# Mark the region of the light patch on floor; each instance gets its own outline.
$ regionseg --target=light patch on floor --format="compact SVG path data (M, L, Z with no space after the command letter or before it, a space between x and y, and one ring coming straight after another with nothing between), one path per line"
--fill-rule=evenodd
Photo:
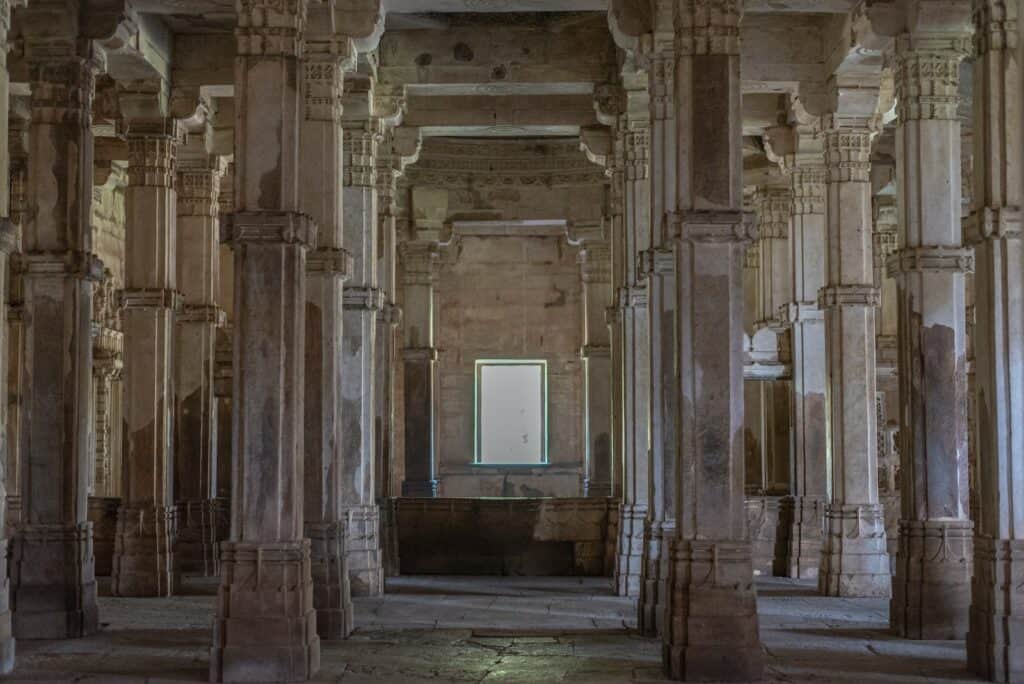
M387 596L355 599L357 630L348 641L322 643L322 670L315 682L418 684L519 682L525 684L565 683L616 684L664 681L660 673L660 643L634 634L635 621L632 601L611 595L609 580L592 578L407 577L389 580ZM776 579L759 579L761 632L768 656L765 682L884 682L888 684L980 681L966 674L963 642L912 642L888 634L886 600L820 598L810 583ZM189 595L166 599L100 598L102 632L83 640L18 642L18 668L6 682L116 684L173 684L205 681L216 580L191 580L185 584Z

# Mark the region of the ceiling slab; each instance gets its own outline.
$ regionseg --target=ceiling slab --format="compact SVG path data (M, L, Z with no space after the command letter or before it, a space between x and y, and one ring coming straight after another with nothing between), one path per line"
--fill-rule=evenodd
M606 11L608 6L608 0L384 0L389 12L404 13L423 13L427 12L452 13L477 12L481 13L510 12L549 12Z

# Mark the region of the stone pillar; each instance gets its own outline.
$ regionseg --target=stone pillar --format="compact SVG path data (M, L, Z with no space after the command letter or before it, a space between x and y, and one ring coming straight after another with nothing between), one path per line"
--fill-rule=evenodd
M974 563L967 651L970 670L996 682L1024 682L1024 507L1024 432L1020 428L1024 407L1024 231L1022 224L1024 151L1020 134L1024 109L1021 74L1020 4L1001 0L975 0L974 5L976 39L974 82L975 104L974 204L967 237L976 255L975 286L976 309L975 340L978 430L978 474L980 517L975 525Z
M75 46L78 37L73 33L56 45L26 39L26 58L30 68L32 111L28 173L28 206L32 208L23 233L25 353L22 370L25 412L20 433L22 524L13 543L10 576L15 635L21 638L65 638L85 636L98 630L92 528L87 518L88 461L91 418L92 344L90 329L94 283L101 279L102 265L92 252L92 230L89 222L93 185L91 113L98 64L93 55L54 58L69 44ZM49 2L24 9L26 22L60 25L60 17L79 8Z
M876 375L875 362L875 319L879 298L872 273L870 155L877 122L874 116L878 91L868 85L851 92L841 91L838 100L849 104L851 111L826 115L823 121L827 172L828 268L825 287L819 293L819 307L825 310L832 460L832 498L826 509L826 529L819 575L819 592L831 596L889 597L890 573L882 508L879 504L875 404Z
M611 388L612 377L611 360L611 335L605 313L611 302L611 250L605 238L603 225L584 227L577 223L572 229L571 241L581 244L578 262L581 268L583 319L583 345L579 352L584 364L584 432L586 445L584 497L609 497L613 495ZM581 231L594 232L584 238Z
M351 259L343 248L342 173L343 166L342 94L345 65L352 57L346 44L328 40L307 40L308 56L304 66L305 113L301 126L301 155L300 184L302 205L319 227L317 248L307 258L305 359L304 534L311 542L312 576L318 635L323 639L344 639L352 631L352 603L345 553L346 505L343 475L344 427L341 390L344 386L343 365L343 287Z
M643 117L624 132L624 252L625 285L618 292L623 334L623 371L622 376L624 427L622 459L624 463L623 502L619 523L618 594L638 598L641 590L646 522L648 518L649 476L649 439L650 359L648 301L646 284L638 270L640 254L651 248L651 239L649 158L650 148L649 122Z
M434 401L435 397L437 352L434 337L434 292L437 278L436 263L439 256L437 243L428 239L400 244L404 292L403 343L405 438L405 479L402 485L402 497L435 497L438 493L438 483L436 478Z
M346 82L346 111L352 110L353 116L362 113L362 118L346 119L344 131L344 238L347 251L352 255L353 265L351 275L344 289L344 342L342 346L343 486L342 500L347 516L346 555L352 595L377 595L384 591L380 549L379 517L374 480L375 353L376 318L383 305L383 297L377 283L377 203L376 168L378 147L382 135L381 120L371 117L366 119L367 101L373 94L362 79L353 81L352 88Z
M917 639L963 639L968 629L972 557L967 440L967 383L965 274L974 268L972 250L963 248L960 187L959 64L970 48L968 7L963 3L962 26L944 25L897 36L895 51L895 78L898 107L897 146L901 247L889 261L889 271L897 279L899 304L899 340L901 495L900 535L890 612L893 629L902 636Z
M787 576L797 578L817 578L821 561L822 528L828 493L828 434L826 338L823 312L818 307L817 294L826 283L826 220L825 187L826 176L821 136L796 125L792 130L791 144L784 158L784 167L789 175L792 191L792 212L790 230L790 272L792 299L785 307L785 316L790 326L793 379L792 383L793 459L790 495L781 501L783 529L779 531L787 539L781 564Z
M111 587L114 596L170 596L177 585L177 570L173 551L176 517L173 493L174 382L173 359L175 314L182 298L176 289L176 193L174 187L175 157L180 135L179 125L173 118L129 123L129 180L126 195L125 288L122 295L125 344L124 363L124 409L125 449L123 466L125 488L118 517Z
M120 491L120 484L115 479L115 466L114 459L116 430L114 420L114 396L115 382L120 381L123 369L123 336L120 330L121 325L116 284L108 270L102 282L97 288L94 299L94 320L97 327L93 348L93 369L95 390L94 401L94 495L98 497L111 497Z
M752 216L743 212L742 118L740 76L740 39L741 1L731 0L698 7L687 5L676 13L676 94L678 211L669 222L675 237L678 308L679 462L677 475L677 532L672 552L671 617L664 643L665 668L673 679L741 681L760 680L763 667L744 491L743 318L743 269L746 246L756 234Z
M234 253L233 435L232 520L230 539L221 544L221 577L213 635L209 678L215 682L271 682L308 680L319 670L320 642L316 630L309 541L303 533L303 410L307 250L316 246L316 225L302 210L299 187L302 51L307 6L305 0L285 0L275 3L245 1L237 3L236 56L235 210L227 224Z
M217 335L225 320L224 310L219 307L220 279L219 191L226 165L224 157L207 155L201 143L198 150L182 150L178 166L177 231L177 277L184 303L177 317L174 353L174 448L174 489L179 524L175 549L181 571L206 576L217 576L219 568L217 517L218 459L230 459L230 454L218 452L218 420L215 388Z
M644 566L638 620L642 632L649 635L665 635L669 603L670 543L675 534L675 476L678 446L676 426L678 422L675 344L676 298L674 255L671 242L666 235L665 216L675 208L675 155L669 152L675 148L676 133L674 124L675 56L672 47L674 39L671 29L667 35L659 34L658 48L651 52L648 66L651 118L650 175L651 248L641 253L638 266L646 281L648 294L650 381L650 420L648 522L645 532Z

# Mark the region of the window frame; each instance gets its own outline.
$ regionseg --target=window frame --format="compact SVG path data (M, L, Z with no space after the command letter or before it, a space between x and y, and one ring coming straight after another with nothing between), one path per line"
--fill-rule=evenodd
M544 359L488 359L476 359L474 365L474 400L473 423L474 446L473 461L474 466L497 468L532 468L545 467L550 464L549 453L549 419L548 410L549 394L548 361ZM541 371L541 452L539 461L527 463L506 463L485 461L482 452L482 372L484 368L490 366L521 366L540 367Z

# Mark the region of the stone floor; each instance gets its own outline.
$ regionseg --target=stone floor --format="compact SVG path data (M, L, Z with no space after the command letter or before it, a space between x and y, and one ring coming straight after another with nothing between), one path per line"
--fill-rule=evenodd
M570 578L493 578L407 577L389 581L389 595L356 600L357 629L351 640L323 644L322 671L316 682L419 684L519 682L523 683L572 682L596 684L661 681L658 642L630 634L634 613L630 601L611 596L606 580ZM808 583L765 578L759 581L762 635L768 655L767 682L941 682L945 684L972 681L963 667L963 643L908 642L891 637L886 630L887 605L885 601L820 598ZM187 595L168 599L101 598L103 630L91 638L69 641L18 641L18 670L4 681L106 684L164 684L205 681L215 580L192 580L186 583Z

